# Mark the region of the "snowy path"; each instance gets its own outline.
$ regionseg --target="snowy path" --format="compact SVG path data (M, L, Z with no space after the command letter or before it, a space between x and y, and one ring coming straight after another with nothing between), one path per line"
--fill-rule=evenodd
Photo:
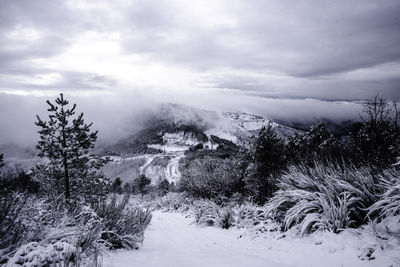
M270 260L268 254L261 249L256 249L251 240L239 239L230 230L224 230L212 227L201 227L191 224L191 220L186 218L180 214L172 213L168 213L154 212L152 222L145 234L145 240L143 246L138 250L117 252L104 259L104 267L127 267L131 266L162 267L203 267L207 266L226 267L283 267L291 265L278 264Z
M392 247L378 253L377 259L370 261L366 260L362 261L357 256L361 254L363 247L372 241L370 237L355 235L345 231L341 235L330 233L318 234L304 238L293 236L282 238L253 238L244 234L242 238L237 237L244 233L234 228L227 230L215 227L201 227L191 223L191 220L178 213L163 213L156 210L153 214L152 223L146 231L144 243L140 250L114 252L104 258L103 267L230 267L322 267L365 267L400 266L392 260L398 257L398 245Z

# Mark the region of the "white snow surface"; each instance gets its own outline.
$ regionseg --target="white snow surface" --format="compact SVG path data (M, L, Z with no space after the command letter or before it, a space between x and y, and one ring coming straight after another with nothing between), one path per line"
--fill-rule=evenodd
M241 229L233 228L226 230L215 227L200 226L193 224L192 220L179 213L165 213L155 210L150 227L146 230L144 244L139 250L114 252L104 258L104 267L154 266L195 267L213 266L218 267L275 267L294 266L298 267L343 266L355 267L360 266L396 266L392 257L397 253L389 249L387 253L383 250L374 261L361 260L356 256L361 254L364 247L371 241L369 237L357 235L351 232L344 232L340 234L335 234L327 232L319 232L305 238L289 233L283 238L271 235L256 237Z
M221 267L244 266L260 266L281 267L290 265L279 264L268 259L268 255L253 250L252 240L243 241L239 239L229 231L225 231L221 229L209 227L200 227L191 223L191 220L178 213L163 213L158 211L153 213L152 223L146 231L144 245L138 251L122 251L114 253L104 259L104 267L110 267L137 266L178 267L217 266Z

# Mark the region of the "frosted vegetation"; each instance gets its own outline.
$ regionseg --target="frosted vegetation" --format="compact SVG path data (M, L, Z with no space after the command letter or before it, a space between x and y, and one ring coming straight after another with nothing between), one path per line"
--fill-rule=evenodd
M141 266L146 265L149 250L142 252L133 251L123 255L109 251L140 249L150 230L150 244L160 249L157 253L166 257L174 252L162 247L164 239L181 231L182 235L195 235L194 243L215 237L223 255L230 254L229 247L235 255L231 264L240 263L242 245L257 257L243 261L259 266L258 258L273 266L324 266L323 258L316 258L314 263L302 254L318 251L334 266L347 265L362 266L362 262L368 262L370 266L390 266L400 262L397 252L400 248L400 114L395 104L377 97L365 105L361 123L356 124L345 134L338 135L332 132L323 124L319 124L304 132L274 123L254 115L229 113L223 115L230 122L216 126L196 115L197 125L192 118L178 119L163 109L164 117L152 118L148 127L121 141L95 149L97 132L91 130L92 124L84 123L83 114L75 116L75 106L70 107L62 95L53 103L48 101L50 116L48 122L38 117L36 124L39 128L38 154L40 159L31 170L0 157L1 188L0 207L0 264L7 266L100 266L104 263L115 267L134 262ZM160 256L150 260L154 264L171 264ZM193 266L211 264L199 258ZM171 246L184 250L184 241L180 242ZM172 233L160 236L156 227ZM295 252L292 258L287 256L289 247ZM215 115L200 111L208 119ZM345 252L345 245L352 244L349 253ZM153 211L158 220L151 223ZM191 264L189 257L181 260L187 264ZM259 256L269 250L268 258ZM175 222L181 228L172 231ZM206 255L214 252L198 249Z

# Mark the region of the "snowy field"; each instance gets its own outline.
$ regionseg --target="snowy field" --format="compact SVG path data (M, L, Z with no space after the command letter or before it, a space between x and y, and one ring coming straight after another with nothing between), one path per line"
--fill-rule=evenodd
M226 230L214 227L198 226L182 214L157 211L153 213L153 217L150 227L146 230L144 244L139 250L114 252L104 258L104 267L144 266L171 267L202 267L206 266L227 267L278 267L291 266L295 267L308 266L342 266L346 267L369 266L400 266L396 261L396 251L392 249L387 249L378 254L376 259L369 261L367 259L361 260L358 256L365 254L362 248L375 241L366 236L361 237L354 233L344 232L340 234L324 233L316 233L307 237L301 237L288 232L286 237L268 236L256 237L242 229L233 228Z

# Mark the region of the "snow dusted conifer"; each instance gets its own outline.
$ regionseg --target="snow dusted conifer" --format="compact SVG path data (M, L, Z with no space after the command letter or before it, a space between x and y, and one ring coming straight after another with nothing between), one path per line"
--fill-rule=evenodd
M3 154L0 154L0 168L4 166Z
M44 165L37 165L35 171L44 187L56 194L64 193L67 202L72 193L76 195L84 193L99 193L99 189L103 188L104 179L98 169L104 165L106 161L94 155L90 155L89 151L94 148L95 142L97 139L97 131L91 132L90 128L92 123L86 124L83 118L83 113L77 116L75 116L76 103L69 107L69 101L64 98L62 93L53 103L47 100L49 116L49 121L43 121L37 114L37 122L34 123L39 127L40 139L36 147L39 151L38 157L47 159L48 163Z
M144 194L146 194L150 187L151 181L152 180L144 175L140 175L139 177L135 179L135 183L136 183L138 189L142 196L142 198Z
M246 189L249 195L253 197L254 201L260 204L264 204L267 199L270 198L276 189L276 182L277 184L276 176L281 173L286 166L286 161L284 153L284 144L280 138L277 135L271 124L267 128L263 127L260 131L258 136L253 145L251 152L252 160L253 162L247 170L247 174L244 180Z
M378 94L373 100L364 105L364 115L361 117L363 121L363 125L357 135L356 141L357 153L359 157L365 161L378 167L385 168L389 167L396 162L397 151L400 149L400 111L396 102L391 102L382 98L381 99Z

